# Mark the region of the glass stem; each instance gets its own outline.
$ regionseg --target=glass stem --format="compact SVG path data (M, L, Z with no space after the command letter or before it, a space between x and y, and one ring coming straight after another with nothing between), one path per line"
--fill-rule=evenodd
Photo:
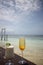
M22 52L22 61L23 59L23 50Z

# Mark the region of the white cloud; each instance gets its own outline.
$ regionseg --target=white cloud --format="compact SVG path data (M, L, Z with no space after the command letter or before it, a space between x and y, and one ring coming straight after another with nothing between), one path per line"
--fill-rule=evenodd
M3 19L3 20L8 20L8 21L17 21L20 20L22 18L21 16L22 16L22 13L27 14L28 13L29 14L31 11L36 11L39 10L41 6L40 1L39 0L0 0L0 19ZM20 18L21 17L21 18Z
M18 20L19 17L14 13L14 10L10 10L10 8L8 11L4 9L0 9L0 18L1 20L5 20L13 22L13 21Z
M32 11L39 10L41 5L40 6L40 1L38 0L16 0L16 8L17 8L25 12L26 11Z

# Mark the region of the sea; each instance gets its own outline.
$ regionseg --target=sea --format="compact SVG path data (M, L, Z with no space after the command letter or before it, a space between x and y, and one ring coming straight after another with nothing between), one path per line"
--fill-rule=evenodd
M19 39L21 38L25 38L25 50L23 51L24 55L23 57L28 60L36 64L37 65L43 65L43 35L8 35L5 41L3 36L3 39L1 41L1 35L0 38L0 46L5 47L7 42L11 44L13 47L14 45L14 53L19 54L17 55L23 56L21 54L21 50L19 48Z

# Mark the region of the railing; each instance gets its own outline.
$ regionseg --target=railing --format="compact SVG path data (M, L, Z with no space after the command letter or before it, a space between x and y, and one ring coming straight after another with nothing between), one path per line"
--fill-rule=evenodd
M2 40L7 41L8 39L8 35L6 34L6 30L7 29L3 28L1 30L1 41L4 41Z

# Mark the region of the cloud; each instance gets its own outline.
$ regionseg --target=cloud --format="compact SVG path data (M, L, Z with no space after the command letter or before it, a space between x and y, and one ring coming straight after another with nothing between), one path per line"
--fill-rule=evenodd
M23 15L23 14L27 14L28 12L28 14L33 11L37 11L41 8L41 4L40 0L0 0L0 19L11 21L14 22L12 21L17 21L21 19ZM21 17L21 18L20 19L20 17Z
M35 11L39 10L41 5L40 6L40 1L38 0L16 0L16 9L20 9L19 10L24 12L27 11L34 11L37 10Z
M11 21L11 22L15 21L19 19L18 14L17 16L14 12L14 10L10 10L9 8L8 12L6 9L0 9L0 20L4 20Z

